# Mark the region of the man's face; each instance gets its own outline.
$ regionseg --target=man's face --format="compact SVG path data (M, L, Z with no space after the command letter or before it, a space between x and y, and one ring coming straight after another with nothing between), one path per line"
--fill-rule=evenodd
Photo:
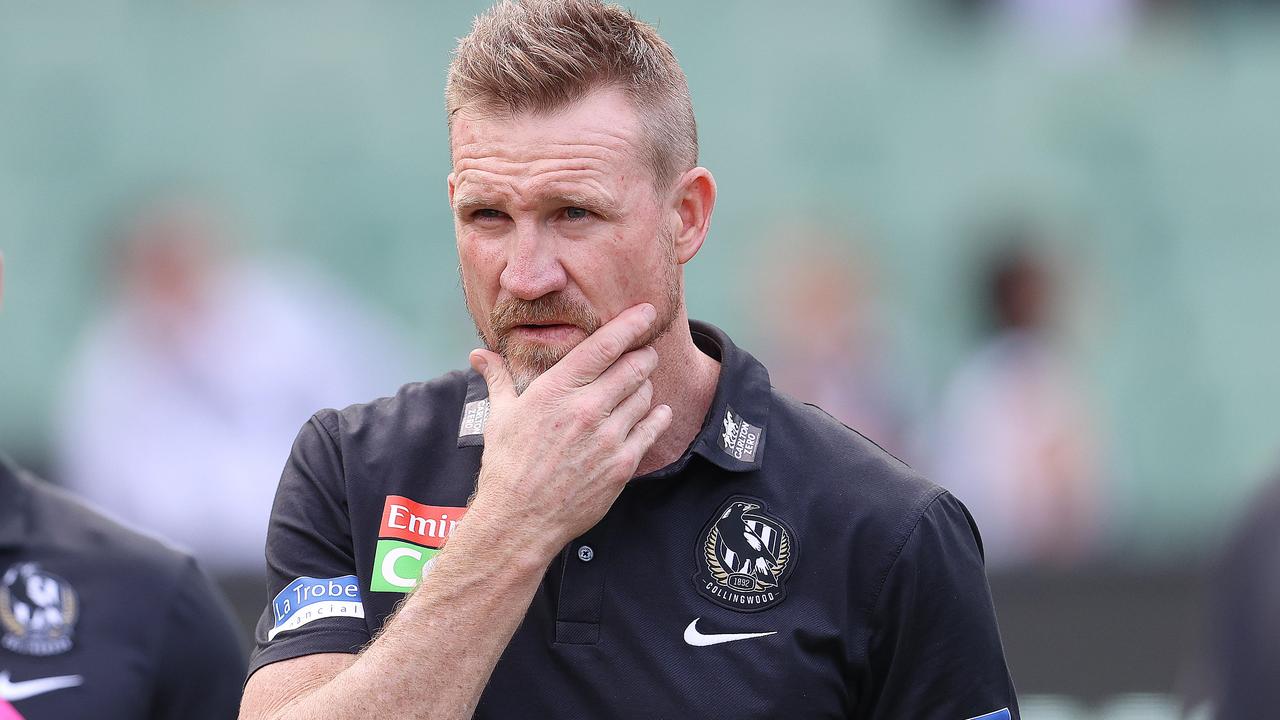
M678 218L655 191L652 172L643 160L640 122L627 97L616 89L593 92L573 106L548 114L523 114L512 117L455 118L451 138L454 162L449 181L465 300L481 337L490 349L503 356L520 392L602 324L638 302L651 302L659 313L653 334L643 344L651 343L670 325L680 310L682 294L673 240Z

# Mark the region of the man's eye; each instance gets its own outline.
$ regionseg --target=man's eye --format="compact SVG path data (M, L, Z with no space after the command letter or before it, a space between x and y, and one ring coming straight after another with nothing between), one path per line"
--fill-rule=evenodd
M577 207L569 207L564 210L566 219L573 221L583 220L590 216L590 211Z
M484 208L474 211L473 216L474 218L482 220L497 219L504 217L504 214L500 211L490 208Z

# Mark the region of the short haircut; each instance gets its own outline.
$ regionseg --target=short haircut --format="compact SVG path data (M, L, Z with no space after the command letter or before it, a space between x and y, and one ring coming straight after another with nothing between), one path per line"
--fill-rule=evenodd
M687 81L672 50L652 26L639 20L623 7L594 0L503 0L475 19L471 33L458 42L448 74L445 95L450 131L456 113L464 108L480 112L549 112L568 106L596 90L616 87L626 93L636 109L645 138L644 158L654 173L655 187L661 188L698 163L697 131Z

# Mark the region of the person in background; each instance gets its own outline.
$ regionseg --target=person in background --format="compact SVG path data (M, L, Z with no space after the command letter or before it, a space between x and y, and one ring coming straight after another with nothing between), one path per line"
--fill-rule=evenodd
M1280 666L1280 507L1280 474L1276 474L1251 502L1220 555L1212 584L1209 671L1214 717L1224 719L1273 717L1280 706L1280 684L1276 681Z
M1095 547L1099 526L1097 514L1098 450L1092 423L1074 379L1054 341L1052 330L1058 289L1053 268L1022 236L1000 250L986 268L985 285L990 334L949 380L938 419L933 472L938 481L963 498L983 530L987 560L990 567L1044 563L1068 565L1085 559Z
M341 407L372 395L388 394L408 378L403 353L389 332L341 291L314 277L243 259L234 252L229 224L205 202L174 194L152 200L127 217L110 244L115 252L115 294L106 313L92 326L75 357L61 404L56 451L63 482L122 518L188 547L218 575L261 574L261 553L282 451L296 433L296 418L322 406Z
M190 556L108 519L84 502L28 474L0 454L0 720L60 720L83 717L108 720L224 720L235 716L246 661L239 635L220 593ZM3 260L0 256L0 291L2 295Z
M761 262L759 282L750 286L771 300L761 306L766 325L765 350L761 355L771 369L776 387L802 400L811 402L892 453L905 459L910 421L908 394L900 373L901 361L895 354L895 338L884 321L883 309L877 301L874 269L870 262L850 249L851 242L801 228L779 231L784 249Z

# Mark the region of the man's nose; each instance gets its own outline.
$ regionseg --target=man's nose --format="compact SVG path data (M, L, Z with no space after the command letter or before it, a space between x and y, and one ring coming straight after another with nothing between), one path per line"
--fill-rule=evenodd
M516 225L513 244L508 249L507 263L500 277L501 287L512 295L523 300L534 300L545 295L565 288L567 278L558 256L556 240L534 223Z

